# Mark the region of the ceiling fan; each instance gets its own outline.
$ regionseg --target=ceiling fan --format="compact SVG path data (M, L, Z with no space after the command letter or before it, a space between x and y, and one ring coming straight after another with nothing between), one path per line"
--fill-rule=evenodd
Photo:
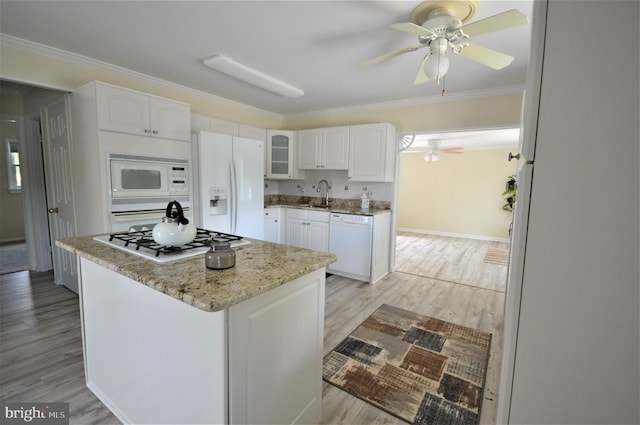
M442 153L451 154L459 154L463 153L464 148L459 146L455 147L443 148L441 147L442 139L428 139L426 149L421 147L412 146L417 135L408 135L400 139L399 151L416 152L425 152L424 159L429 162L432 161L440 161Z
M459 147L441 148L441 139L429 139L428 142L428 147L423 158L428 162L433 162L441 160L441 154L463 154L463 147Z
M392 24L391 28L418 36L418 44L376 57L362 63L361 66L370 66L400 55L428 47L430 51L424 56L413 84L421 84L433 79L439 84L440 79L445 76L449 68L449 60L445 53L448 47L456 54L475 61L491 68L498 70L510 65L514 57L497 51L466 42L467 38L520 26L528 24L528 17L516 9L511 10L471 23L462 25L477 14L479 0L427 0L415 7L410 16L410 22Z

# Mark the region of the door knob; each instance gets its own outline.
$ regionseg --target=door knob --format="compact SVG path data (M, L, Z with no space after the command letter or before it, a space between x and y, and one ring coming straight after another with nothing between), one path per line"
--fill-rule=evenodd
M510 152L508 158L509 163L512 159L520 160L520 153L513 155L514 154Z
M49 208L48 211L50 213L58 213L59 211L60 210L56 207L54 208Z

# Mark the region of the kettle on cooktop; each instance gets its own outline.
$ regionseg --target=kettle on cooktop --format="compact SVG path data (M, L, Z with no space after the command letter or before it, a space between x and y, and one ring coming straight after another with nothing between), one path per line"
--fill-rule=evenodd
M162 218L162 221L154 226L152 233L153 238L156 243L167 246L180 246L191 242L195 239L197 231L196 226L190 223L188 219L184 217L184 213L180 203L176 201L172 201L167 205L166 212L166 216Z

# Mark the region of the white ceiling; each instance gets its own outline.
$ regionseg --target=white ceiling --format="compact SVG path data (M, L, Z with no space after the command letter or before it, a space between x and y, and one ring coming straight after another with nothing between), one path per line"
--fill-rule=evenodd
M409 15L419 1L84 1L59 1L1 0L0 5L0 31L7 35L57 48L279 114L293 114L391 102L395 104L438 99L442 87L432 82L414 87L413 81L425 50L405 54L368 68L361 68L360 63L373 57L418 43L416 37L387 27L392 23L409 21ZM446 94L458 96L511 92L524 89L531 25L472 38L473 43L509 54L516 58L508 68L497 71L450 53L451 65L446 80ZM304 90L306 95L293 99L279 96L245 84L205 67L201 61L215 54L222 54ZM532 0L481 0L479 12L470 22L515 8L531 17Z

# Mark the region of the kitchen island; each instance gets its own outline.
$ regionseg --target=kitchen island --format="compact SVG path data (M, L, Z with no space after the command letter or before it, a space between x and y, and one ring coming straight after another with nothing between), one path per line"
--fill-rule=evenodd
M254 240L236 249L236 267L225 270L206 270L203 255L161 264L112 248L94 240L92 235L55 241L57 245L79 255L80 296L86 384L120 420L128 423L319 423L321 415L321 386L325 267L336 260L336 255Z

